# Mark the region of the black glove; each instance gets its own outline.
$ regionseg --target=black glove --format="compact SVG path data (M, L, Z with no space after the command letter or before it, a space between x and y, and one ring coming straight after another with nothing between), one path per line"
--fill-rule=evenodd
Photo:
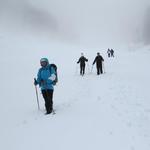
M38 83L36 79L34 77L34 85L36 86Z

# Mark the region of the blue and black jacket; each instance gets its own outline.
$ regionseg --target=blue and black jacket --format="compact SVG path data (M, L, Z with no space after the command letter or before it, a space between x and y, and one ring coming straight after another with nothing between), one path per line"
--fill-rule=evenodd
M41 89L41 90L45 90L49 89L53 90L54 89L53 85L53 81L56 76L55 75L55 69L54 68L49 65L51 64L49 64L45 67L41 67L38 72L37 77L37 84L39 84L39 85Z

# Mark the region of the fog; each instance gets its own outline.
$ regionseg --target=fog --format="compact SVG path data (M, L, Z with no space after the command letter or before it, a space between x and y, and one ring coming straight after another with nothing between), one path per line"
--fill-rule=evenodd
M102 44L125 43L139 43L137 42L149 43L150 33L149 29L150 21L150 2L147 0L56 0L10 0L0 0L0 24L1 30L6 30L11 32L20 33L26 33L38 36L44 36L58 40L64 40L68 42L72 42L80 44Z

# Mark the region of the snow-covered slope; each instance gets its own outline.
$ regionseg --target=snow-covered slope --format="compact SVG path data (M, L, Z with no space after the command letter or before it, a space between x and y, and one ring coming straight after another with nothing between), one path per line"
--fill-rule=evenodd
M84 13L80 16L80 12L84 5L84 0L80 3L79 1L72 3L66 0L68 5L62 2L60 3L52 2L52 14L47 4L51 4L46 0L42 1L24 1L14 0L10 1L0 2L1 13L0 27L0 62L1 66L0 77L0 107L0 116L1 120L0 125L0 150L45 150L49 149L56 150L134 150L150 150L150 107L149 82L150 72L148 67L150 63L150 47L144 47L136 48L127 44L132 43L129 38L129 43L124 45L117 39L126 36L120 34L125 32L118 23L122 21L119 18L110 25L106 24L110 21L103 19L107 16L112 17L117 13L127 17L129 16L130 12L124 14L114 11L111 15L111 11L100 17L105 17L99 22L93 15L100 11L93 6L99 6L89 1L88 6ZM41 110L38 111L37 106L35 90L33 83L33 78L35 77L40 66L39 61L41 57L47 57L51 63L56 63L58 67L59 82L54 91L54 107L56 110L56 115L44 115L44 102L39 89L38 90ZM104 66L105 68L105 74L97 76L95 66L91 73L91 65L95 57L97 52L101 53L105 60ZM84 77L79 76L79 67L76 63L79 57L82 51L89 60L86 66L86 73ZM139 13L144 11L136 11L140 8L143 8L139 1L137 9L130 17L129 27L133 22L133 18ZM115 58L107 58L106 52L108 47L115 49ZM96 10L88 17L82 20L91 9ZM76 16L77 6L82 6ZM108 1L102 1L105 9ZM124 9L130 4L126 0ZM109 6L114 6L114 3L109 2ZM78 19L81 20L80 24L76 23ZM124 6L118 3L120 9ZM118 35L113 33L118 29ZM116 28L109 28L113 24ZM134 21L139 25L137 21L138 16ZM98 28L101 22L105 23ZM98 44L93 46L93 41ZM130 5L130 11L133 6ZM110 7L112 11L114 7ZM71 18L73 14L75 18ZM135 0L132 0L133 5ZM90 21L92 23L87 25Z
M150 52L147 48L140 51L133 51L126 49L116 49L115 54L115 58L108 59L104 50L100 51L105 60L105 74L98 76L97 77L95 67L92 73L90 73L92 62L98 50L96 49L88 49L84 51L89 60L87 66L86 75L83 77L79 76L79 67L76 63L81 51L80 47L53 42L54 43L49 43L46 39L40 40L35 37L25 37L20 38L8 36L7 35L1 38L0 48L1 50L1 57L0 61L1 65L1 74L0 115L1 119L0 130L1 134L0 139L1 142L0 149L10 150L19 150L34 149L39 150L43 149L64 150L81 150L85 149L90 150L92 149L97 150L101 149L106 150L111 149L120 150L149 150L150 146L149 142L150 138L150 131L149 127L150 123L150 112L149 91L150 87L149 82L150 71L148 69L148 65L150 62ZM39 67L39 59L44 56L49 58L50 62L54 62L58 65L59 83L55 88L54 101L54 107L56 110L56 115L44 116L44 105L42 97L39 90L41 112L37 110L35 91L33 84L33 79L35 76Z

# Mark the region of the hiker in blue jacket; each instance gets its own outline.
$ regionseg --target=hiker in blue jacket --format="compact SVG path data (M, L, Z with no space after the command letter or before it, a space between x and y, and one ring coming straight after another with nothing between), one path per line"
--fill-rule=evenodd
M54 92L53 82L56 78L55 71L53 67L51 67L47 58L42 58L40 61L41 67L38 72L37 77L37 78L34 83L35 85L39 85L41 89L43 97L45 101L46 114L50 114L53 110L53 90Z

